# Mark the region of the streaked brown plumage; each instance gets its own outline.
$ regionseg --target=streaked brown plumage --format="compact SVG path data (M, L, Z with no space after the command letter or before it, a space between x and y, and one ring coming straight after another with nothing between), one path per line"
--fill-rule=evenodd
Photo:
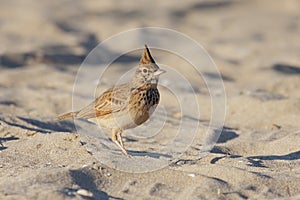
M70 112L56 118L59 120L72 117L77 118L86 118L99 124L103 127L111 130L113 134L111 138L122 151L125 155L129 156L123 144L122 137L122 131L128 129L133 128L147 121L159 102L160 96L157 87L159 76L166 71L160 69L153 59L146 45L145 46L144 52L140 60L139 66L130 82L108 89L93 102L77 112Z

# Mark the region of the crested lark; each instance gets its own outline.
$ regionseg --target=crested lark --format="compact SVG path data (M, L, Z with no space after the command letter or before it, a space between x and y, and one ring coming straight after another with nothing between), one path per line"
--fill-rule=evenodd
M166 71L160 69L153 59L147 46L145 45L144 52L139 62L139 66L130 82L110 88L97 98L89 105L76 112L70 112L57 117L58 120L72 117L77 118L85 118L98 123L101 127L109 129L112 131L111 139L122 151L126 156L130 157L125 148L122 139L122 130L133 128L147 121L159 102L160 96L157 86L160 75Z

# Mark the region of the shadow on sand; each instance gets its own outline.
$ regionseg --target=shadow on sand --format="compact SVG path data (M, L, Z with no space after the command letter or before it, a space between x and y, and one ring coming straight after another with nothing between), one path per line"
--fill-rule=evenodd
M225 143L230 140L237 138L239 135L235 132L233 128L228 127L224 126L222 131L218 139L217 143Z
M67 121L43 121L35 119L22 117L16 117L26 123L28 123L26 125L19 123L6 120L2 118L0 118L0 120L8 125L31 131L47 134L54 132L73 132L76 130L74 124L74 123Z
M300 73L300 67L298 67L286 64L274 64L272 67L272 69L280 73L288 75L299 75Z
M263 163L264 160L281 160L286 161L299 160L300 158L300 151L296 151L285 155L275 155L257 156L251 156L247 157L249 164L248 165L256 167L265 167L267 168Z
M20 138L13 136L9 136L11 137L4 137L6 138L0 137L0 151L3 150L7 149L8 148L4 146L3 143L8 141L17 140Z
M89 191L93 194L93 198L90 199L104 199L102 200L111 199L115 199L119 200L122 198L114 197L113 197L109 195L105 192L99 190L97 186L97 184L102 184L103 181L99 175L99 172L94 171L89 169L82 169L78 170L70 170L69 172L72 178L73 182L81 188ZM75 195L78 189L70 188L66 188L61 189L61 193L70 197L75 197Z
M248 161L248 166L256 167L269 168L263 164L263 161L268 160L274 160L272 161L279 160L286 161L299 160L300 158L300 151L296 151L288 154L282 155L269 155L259 156L255 156L243 157L246 158ZM212 159L210 163L213 164L215 164L220 160L224 158L241 158L244 156L240 155L233 155L226 151L227 150L222 149L219 147L213 147L215 148L211 151L214 153L222 154L226 154L224 156L216 157Z

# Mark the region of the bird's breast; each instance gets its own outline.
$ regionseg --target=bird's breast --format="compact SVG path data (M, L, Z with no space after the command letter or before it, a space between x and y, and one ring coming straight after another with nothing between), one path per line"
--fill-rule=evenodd
M145 90L140 90L140 91L132 95L129 104L131 105L130 108L130 114L133 120L136 125L139 125L147 121L156 108L157 104L158 104L160 99L160 95L159 92L157 88L149 88Z

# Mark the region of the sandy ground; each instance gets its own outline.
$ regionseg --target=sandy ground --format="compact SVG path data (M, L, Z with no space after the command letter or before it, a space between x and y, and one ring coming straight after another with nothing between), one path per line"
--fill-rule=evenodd
M168 1L135 2L121 1L110 1L100 3L95 1L13 1L1 1L0 16L0 142L0 199L300 199L300 56L300 2L296 0L275 1L271 0L242 0L184 1L180 2ZM89 141L82 135L77 133L72 119L59 122L53 121L53 117L72 109L72 91L77 71L84 58L98 43L119 32L146 26L155 26L169 28L185 33L203 45L217 65L223 77L227 96L225 125L218 143L207 156L199 158L199 151L202 145L201 134L197 135L179 162L171 163L160 169L145 173L131 173L118 170L113 167L109 157L101 158L102 152L88 149ZM153 158L157 161L169 159L163 154L149 154L170 141L178 114L170 93L161 87L162 104L167 106L173 113L158 141L137 138L133 136L136 130L130 130L125 136L127 147L136 156L131 163L123 160L129 167L137 159ZM200 89L196 93L202 109L200 133L208 125L211 108L209 97L205 85L199 84ZM119 77L138 61L140 51L116 63L111 76ZM179 70L184 67L175 60L170 58L167 63ZM164 55L158 51L153 51L154 57L162 63ZM121 153L113 146L106 151L118 157ZM101 85L105 88L109 87L108 79ZM153 129L160 120L152 121ZM147 133L151 133L151 128L142 129ZM193 76L191 72L189 79L193 82ZM110 141L103 136L102 140ZM88 126L88 122L81 122Z

